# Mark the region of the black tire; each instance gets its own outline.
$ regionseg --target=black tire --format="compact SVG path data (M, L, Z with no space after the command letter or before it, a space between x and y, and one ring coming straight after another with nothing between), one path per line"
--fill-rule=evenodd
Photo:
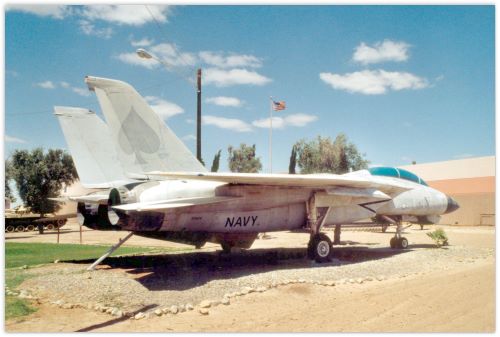
M31 231L30 232L35 230L35 226L33 225L28 225L26 228L27 231Z
M311 239L308 244L307 249L307 258L311 260L313 260L315 258L314 253L313 240Z
M54 225L51 223L50 223L46 225L46 229L49 230L53 230L54 229Z
M392 237L390 240L390 247L393 249L398 248L398 246L397 241L398 241L396 237Z
M18 232L24 232L25 228L23 225L17 225L15 231Z
M64 219L58 219L56 222L56 226L58 227L62 227L66 222L68 220Z
M319 233L313 237L312 244L314 259L316 262L321 263L327 262L331 260L332 250L332 243L328 236L323 233Z
M224 253L226 254L230 254L231 253L231 249L233 246L226 242L221 242L220 244Z
M15 227L11 225L8 225L6 228L6 232L13 232L15 231Z
M407 239L405 237L401 237L398 241L398 248L403 249L407 249L409 244Z

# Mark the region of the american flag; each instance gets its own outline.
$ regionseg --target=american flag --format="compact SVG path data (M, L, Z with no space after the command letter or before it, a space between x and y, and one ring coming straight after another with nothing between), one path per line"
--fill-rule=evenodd
M274 111L285 110L286 106L285 101L280 101L278 102L273 100L273 109Z

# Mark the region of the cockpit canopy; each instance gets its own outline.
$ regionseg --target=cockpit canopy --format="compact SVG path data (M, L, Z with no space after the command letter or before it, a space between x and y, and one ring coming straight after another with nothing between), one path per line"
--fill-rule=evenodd
M428 186L426 182L422 179L416 175L406 170L400 168L390 167L375 167L367 169L371 174L377 176L382 176L393 177L407 180L423 185Z

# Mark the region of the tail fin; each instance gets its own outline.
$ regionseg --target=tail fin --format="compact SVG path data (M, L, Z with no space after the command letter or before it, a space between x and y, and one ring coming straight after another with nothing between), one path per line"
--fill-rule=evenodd
M111 187L113 182L124 182L131 181L125 177L123 168L119 163L115 149L110 136L108 128L104 122L93 112L87 109L79 108L54 106L54 113L58 119L68 146L73 158L82 185L87 188L102 188Z
M168 127L152 109L141 95L130 85L121 81L87 76L85 80L90 90L95 91L104 114L113 140L117 146L118 155L124 166L138 166L142 169L139 173L159 170L164 171L175 171L206 172L206 168L198 161L183 143Z

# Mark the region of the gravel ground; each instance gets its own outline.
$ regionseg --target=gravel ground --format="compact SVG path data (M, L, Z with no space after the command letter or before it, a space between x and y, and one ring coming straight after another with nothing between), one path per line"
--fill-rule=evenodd
M388 236L372 233L355 233L356 239L365 243L347 241L336 249L336 258L331 263L319 264L305 259L305 247L277 249L258 248L226 256L216 252L201 252L108 259L104 267L95 271L84 271L88 264L61 263L20 271L36 275L23 283L20 287L43 301L76 304L82 307L93 308L97 305L118 308L124 312L153 311L158 308L168 308L172 305L198 304L204 300L221 301L225 295L256 290L260 287L271 287L284 282L334 282L338 284L397 278L457 268L484 259L490 259L495 257L494 230L488 229L489 236L493 235L488 244L481 244L482 238L474 239L480 243L472 245L459 244L437 249L427 240L422 240L423 234L415 231L407 235L412 245L407 251L387 249ZM454 242L453 235L464 235L464 230L451 233L450 242ZM474 230L466 232L467 237L474 236ZM457 238L456 242L462 242L465 238ZM479 228L478 234L483 234Z

